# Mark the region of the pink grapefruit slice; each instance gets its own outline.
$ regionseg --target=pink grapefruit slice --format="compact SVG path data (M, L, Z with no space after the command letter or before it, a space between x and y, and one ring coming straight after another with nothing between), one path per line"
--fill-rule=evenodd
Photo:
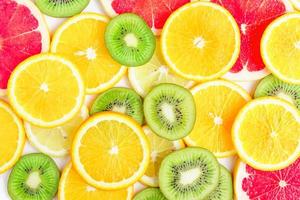
M241 161L237 161L234 173L234 184L236 199L241 200L300 200L300 158L288 167L284 169L276 171L267 172L254 169Z
M40 12L30 0L0 0L0 95L4 95L7 87L7 83L11 73L18 64L27 58L33 55L43 52L48 51L49 47L50 39L48 30L42 15Z
M233 67L230 72L225 75L224 78L232 80L240 81L244 81L257 80L262 78L269 74L269 72L265 67L262 60L260 53L260 41L263 33L267 26L276 18L286 13L286 12L293 11L293 7L289 0L210 0L226 8L234 17L240 28L241 36L241 49L240 53L239 58Z
M187 3L191 2L191 0L100 0L105 10L109 16L113 17L119 14L130 12L130 13L134 13L142 17L147 23L151 28L156 35L159 35L166 21L170 14L180 7Z

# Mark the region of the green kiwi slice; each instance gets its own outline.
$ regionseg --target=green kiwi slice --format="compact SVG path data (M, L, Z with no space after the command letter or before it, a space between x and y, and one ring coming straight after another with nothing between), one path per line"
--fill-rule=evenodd
M40 10L45 14L49 16L60 18L73 16L80 13L85 7L89 4L90 0L35 0L35 3Z
M145 189L140 192L136 195L135 196L133 199L134 200L167 200L164 196L160 190L161 189L155 188L149 188Z
M162 192L167 199L178 200L201 200L207 198L211 192L212 192L217 188L219 179L220 171L219 163L213 154L207 150L202 148L194 147L189 147L178 151L176 151L170 154L162 161L161 166L159 172L159 182L160 188Z
M149 127L158 135L166 139L171 140L177 140L186 136L190 133L193 128L195 123L196 113L195 104L194 99L190 91L181 86L169 83L162 83L152 89L144 99L144 112L146 121Z
M224 166L220 165L220 175L218 185L216 189L211 193L210 194L205 200L233 200L233 189L232 184L233 186L232 179L231 173L224 167Z
M107 111L112 111L122 113L130 116L138 122L138 123L143 124L143 105L141 97L137 94L134 90L126 88L112 88L98 96L92 105L90 112L91 116L92 115L98 112Z
M292 103L299 109L300 109L300 85L295 85L284 82L279 79L273 75L271 74L264 78L258 85L255 92L254 97L257 98L267 96L276 96Z
M24 156L20 159L14 167L9 177L8 182L8 192L12 200L52 200L57 192L59 181L60 173L58 168L54 161L48 156L44 154L40 153L32 153Z
M134 14L129 13L125 13L118 16L112 19L107 26L105 33L105 43L108 50L113 59L121 64L129 67L133 67L140 66L147 63L152 57L154 53L156 45L156 40L154 35L151 30L143 19L138 16Z

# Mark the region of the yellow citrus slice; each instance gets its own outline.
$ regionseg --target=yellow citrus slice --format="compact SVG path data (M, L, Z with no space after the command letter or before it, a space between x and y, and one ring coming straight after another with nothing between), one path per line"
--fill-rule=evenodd
M138 67L132 67L128 69L128 76L130 83L136 92L143 97L145 97L153 87L161 83L173 83L184 87L189 88L194 85L193 81L187 80L172 73L171 69L166 65L162 56L160 45L160 41L161 40L157 39L157 47L155 52L151 60L146 64L142 66Z
M153 133L149 127L145 126L144 125L143 129L147 137L150 142L150 162L148 166L147 170L144 175L140 180L143 184L153 187L158 187L158 174L160 166L161 163L165 156L166 156L172 152L179 149L184 148L185 146L182 140L172 141L170 141L160 137L154 133Z
M139 180L146 170L150 159L150 149L148 141L141 127L136 121L125 115L112 112L103 112L93 116L81 125L74 139L72 151L72 159L76 169L86 182L95 187L108 190L126 188Z
M2 100L0 100L0 140L2 143L0 146L0 150L1 154L0 159L0 174L11 168L17 161L21 155L24 147L25 141L25 133L22 121L17 116L10 107L9 105Z
M181 7L170 16L164 26L161 38L162 53L168 65L177 73L185 78L198 81L202 81L214 79L223 75L234 65L238 57L240 49L240 35L238 26L230 13L222 7L216 4L208 2L193 2Z
M287 14L280 17L271 23L267 28L263 35L261 42L261 51L263 60L267 68L276 76L282 80L289 83L296 84L300 84L300 29L296 27L300 27L300 13L290 13L292 14Z
M113 60L106 49L104 41L104 33L109 20L107 17L93 13L84 13L71 18L61 25L54 34L51 46L51 52L62 54L69 57L77 66L83 76L86 87L86 93L93 94L101 92L111 87L119 81L126 72L126 67L122 66Z
M274 97L265 97L263 98L259 98L248 103L239 113L233 125L232 134L233 141L240 158L253 168L266 171L277 170L287 167L299 157L300 153L300 113L292 104Z
M215 81L207 82L194 87L191 91L195 99L197 116L195 125L192 131L188 136L183 139L188 146L197 146L205 148L211 151L218 157L227 157L236 154L231 137L231 129L236 116L241 108L251 99L250 95L243 89L239 86L228 81L218 80Z
M76 131L84 120L88 118L89 112L86 106L83 106L80 112L75 115L72 120L60 126L51 128L43 128L36 126L32 125L25 121L25 129L27 137L30 143L40 151L48 155L56 157L60 157L68 155L74 136Z
M111 191L109 190L103 190L95 188L84 181L72 166L71 162L67 164L63 171L62 176L60 180L59 186L58 197L61 200L130 200L133 194L133 186L124 189Z
M40 54L25 60L14 70L9 80L8 87L8 95L10 103L17 113L24 119L32 124L42 127L54 127L65 123L74 117L79 111L84 99L84 84L81 75L73 63L63 57L52 54Z

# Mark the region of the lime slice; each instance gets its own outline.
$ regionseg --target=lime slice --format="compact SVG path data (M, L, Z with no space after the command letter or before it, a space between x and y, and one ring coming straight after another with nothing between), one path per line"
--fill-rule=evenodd
M25 128L28 139L31 144L36 148L42 152L48 155L56 157L62 157L68 155L76 129L80 126L83 121L88 118L88 110L86 106L83 106L80 113L79 113L70 121L63 125L57 127L51 128L42 128L32 125L25 121Z

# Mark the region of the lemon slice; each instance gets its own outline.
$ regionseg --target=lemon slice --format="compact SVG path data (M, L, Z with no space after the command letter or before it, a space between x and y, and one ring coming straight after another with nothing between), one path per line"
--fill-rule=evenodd
M93 13L84 13L69 19L59 27L54 34L51 46L51 52L62 54L69 57L75 63L83 77L86 87L86 92L90 94L96 94L108 89L118 82L126 72L127 68L119 64L112 59L105 46L104 37L104 33L109 20L106 16Z
M294 84L300 84L300 29L296 27L300 27L300 13L290 13L292 14L287 14L280 17L274 21L268 26L263 35L261 42L261 52L263 60L267 68L276 76L282 80L289 83Z
M56 157L60 157L65 156L69 154L69 150L73 140L75 132L80 125L84 120L88 118L89 112L86 106L83 106L80 112L70 121L60 126L52 128L43 128L32 125L25 121L25 129L27 137L30 143L39 150L44 153L48 155Z
M146 170L149 162L150 154L150 150L148 141L142 129L137 122L128 116L117 113L109 112L103 112L93 116L81 125L74 139L72 151L72 160L75 167L78 172L87 183L97 188L111 190L126 188L140 179Z
M196 123L193 130L188 136L183 139L188 146L197 146L205 148L211 151L218 157L226 157L234 155L236 153L231 139L231 129L235 118L239 111L251 98L247 92L239 86L228 81L218 80L204 83L194 87L191 91L194 97L197 113Z
M138 67L132 67L128 69L128 76L130 83L136 92L143 97L145 97L153 87L161 83L173 83L184 87L189 88L194 84L193 82L180 77L171 72L171 70L165 63L162 56L160 45L160 41L158 38L156 41L157 47L155 52L151 60L146 64L142 66Z
M194 3L189 3L175 11L168 19L164 26L161 37L162 53L168 65L179 75L185 78L197 81L204 81L217 78L225 74L235 63L238 57L240 49L240 35L238 26L231 14L224 8L216 4L208 2L192 2Z
M8 94L9 100L12 106L18 114L21 117L32 124L42 127L51 127L58 126L65 123L74 117L79 111L84 100L84 84L81 75L73 63L63 57L52 54L41 54L29 58L22 62L13 72L9 80L8 87Z
M58 197L61 200L130 200L133 194L133 187L131 186L127 188L119 190L115 190L111 191L107 190L103 190L95 188L84 181L72 166L71 162L70 164L67 164L63 171L62 176L60 180L59 186Z
M282 169L294 162L300 156L300 113L292 104L274 97L262 97L264 98L259 98L248 103L239 113L233 125L232 134L233 141L240 158L253 168L266 171L270 171Z
M144 175L140 180L143 184L153 187L158 187L158 174L160 166L161 163L165 156L166 156L172 152L179 149L184 148L185 146L182 140L172 141L170 141L160 137L154 133L153 133L149 127L145 126L144 125L143 129L147 137L150 142L150 162L148 166L147 170Z
M0 146L0 150L1 154L0 159L0 174L8 170L9 169L17 162L21 155L24 147L25 141L25 133L22 121L20 120L7 103L0 99L0 140L2 143Z

